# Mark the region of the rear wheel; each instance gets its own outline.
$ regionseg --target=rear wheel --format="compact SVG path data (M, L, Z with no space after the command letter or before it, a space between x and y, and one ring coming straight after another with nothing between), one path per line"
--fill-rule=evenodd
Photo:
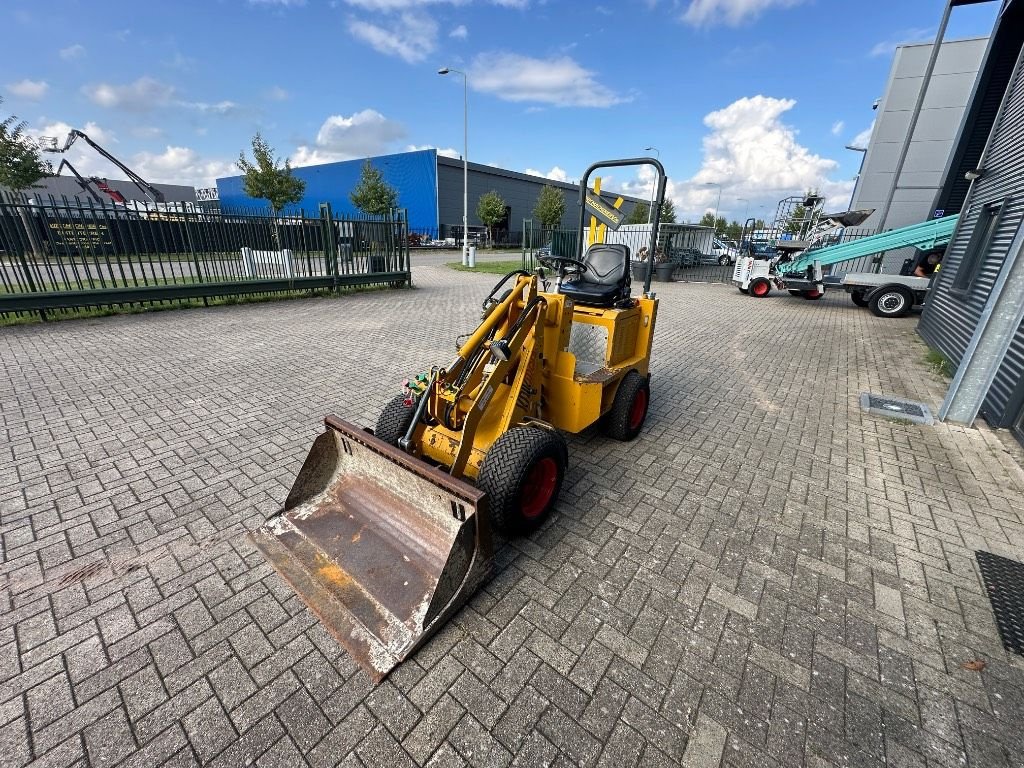
M721 255L718 260L718 265L725 266L730 264L730 259L728 255Z
M750 295L760 298L769 295L771 288L771 282L766 278L758 278L750 282L749 289Z
M620 383L604 425L604 431L608 436L621 441L631 441L640 433L645 422L649 406L650 391L648 378L635 371L630 371L625 375Z
M851 298L854 304L860 307L865 307L868 305L868 301L863 291L861 290L851 291Z
M374 432L375 436L393 446L398 446L399 439L403 437L412 421L415 411L415 405L405 406L405 395L396 395L384 408L378 418Z
M488 494L490 510L495 528L508 537L528 534L542 525L556 502L567 467L567 449L563 438L558 433L544 429L526 426L511 429L499 436L486 453L477 480L477 486Z
M878 317L904 317L909 313L914 303L913 293L908 289L902 286L888 286L877 290L871 296L868 303L870 311Z

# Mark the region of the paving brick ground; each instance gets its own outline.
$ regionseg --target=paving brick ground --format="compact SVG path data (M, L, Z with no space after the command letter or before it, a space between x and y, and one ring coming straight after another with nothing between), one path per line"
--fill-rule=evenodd
M943 384L925 368L913 320L879 321L837 294L815 304L779 294L755 301L726 286L665 285L655 347L652 409L645 434L629 445L588 434L570 439L572 466L558 511L543 531L501 549L497 575L439 635L381 685L373 688L244 536L278 508L326 411L369 424L403 376L450 357L454 335L469 328L490 278L423 266L415 290L0 329L0 765L347 766L549 765L1000 766L1024 764L1024 663L1002 649L973 555L978 547L1019 559L1024 551L1024 476L1010 446L988 430L913 426L861 414L857 399L862 390L939 402ZM987 663L981 672L961 666L977 658Z

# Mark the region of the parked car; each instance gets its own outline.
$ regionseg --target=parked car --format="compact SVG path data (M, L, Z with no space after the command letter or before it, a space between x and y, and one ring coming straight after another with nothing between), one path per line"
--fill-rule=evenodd
M722 266L735 263L738 255L738 249L729 245L725 242L716 238L713 242L712 253L716 258L716 262Z

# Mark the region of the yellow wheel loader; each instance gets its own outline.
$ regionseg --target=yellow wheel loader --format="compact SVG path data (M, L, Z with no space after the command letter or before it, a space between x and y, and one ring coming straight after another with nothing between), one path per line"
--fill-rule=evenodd
M545 256L541 263L558 274L553 292L542 269L506 274L484 301L481 324L460 344L454 361L413 379L382 411L373 433L329 415L280 512L252 534L257 546L352 656L378 682L444 624L491 574L494 532L506 537L526 534L541 526L555 504L567 469L568 451L560 431L577 433L597 423L613 438L630 441L642 431L649 405L649 365L658 301L650 291L650 270L641 297L630 296L630 252L626 245L596 243L582 250L587 182L596 168L650 164L658 173L650 253L654 253L666 181L662 165L652 157L600 162L590 167L580 182L580 258Z

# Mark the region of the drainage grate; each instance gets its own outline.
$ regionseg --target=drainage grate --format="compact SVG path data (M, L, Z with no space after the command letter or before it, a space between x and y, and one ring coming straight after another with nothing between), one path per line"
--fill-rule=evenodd
M861 398L861 407L870 414L879 416L906 420L915 423L927 425L933 424L933 418L928 406L923 403L867 393L862 393Z
M976 551L976 555L1004 647L1009 651L1024 656L1024 564L998 555L982 551Z

